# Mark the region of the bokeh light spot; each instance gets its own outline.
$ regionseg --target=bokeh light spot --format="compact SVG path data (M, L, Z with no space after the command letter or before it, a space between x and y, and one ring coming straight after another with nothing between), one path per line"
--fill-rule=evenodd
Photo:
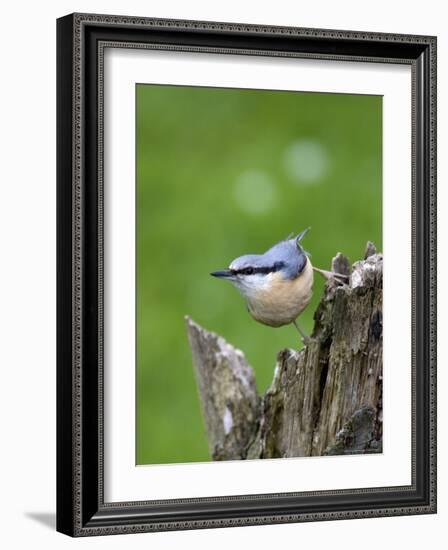
M272 209L276 201L276 191L271 179L266 173L258 171L248 171L239 175L235 183L234 190L234 195L236 202L241 209L250 214L262 214Z
M299 184L310 184L317 183L327 174L329 166L329 156L326 150L320 142L308 139L304 139L295 141L289 145L285 152L284 159L284 166L287 173L292 180Z

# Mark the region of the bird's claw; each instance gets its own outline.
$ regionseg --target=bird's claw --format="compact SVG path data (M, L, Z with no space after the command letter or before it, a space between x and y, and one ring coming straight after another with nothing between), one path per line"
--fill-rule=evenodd
M305 336L301 338L304 345L305 346L307 346L312 343L312 342L316 340L310 336Z
M343 284L348 282L349 280L349 276L345 274L338 273L333 271L329 271L320 269L313 266L313 270L318 273L326 279L327 281L333 278L337 280L339 282Z

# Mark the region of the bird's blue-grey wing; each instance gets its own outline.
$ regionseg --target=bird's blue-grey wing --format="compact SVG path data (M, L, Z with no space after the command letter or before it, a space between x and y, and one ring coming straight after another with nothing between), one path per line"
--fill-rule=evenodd
M296 245L295 239L293 239L294 246L296 248L293 253L295 257L291 263L290 269L286 271L290 279L294 279L300 275L304 270L306 266L307 262L307 257L305 253L301 247Z
M263 261L268 264L282 263L282 271L288 279L294 279L302 273L307 263L307 257L300 245L295 238L293 238L276 244L267 251L263 256Z

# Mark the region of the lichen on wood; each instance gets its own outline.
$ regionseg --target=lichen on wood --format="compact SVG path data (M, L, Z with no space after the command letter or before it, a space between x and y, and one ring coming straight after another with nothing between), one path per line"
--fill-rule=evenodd
M187 326L202 408L208 436L211 458L217 460L293 457L382 452L382 254L377 253L373 244L368 242L363 259L350 266L346 257L338 253L332 261L331 271L349 276L347 283L336 277L327 280L322 297L314 315L314 328L309 341L300 351L285 349L278 353L272 384L263 396L257 396L254 373L241 351L233 347L220 336L206 330L187 317Z

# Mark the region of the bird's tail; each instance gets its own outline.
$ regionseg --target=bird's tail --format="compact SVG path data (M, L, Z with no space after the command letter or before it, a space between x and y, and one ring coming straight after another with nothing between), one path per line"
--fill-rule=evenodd
M308 227L300 233L298 235L296 238L297 245L298 244L299 244L303 237L308 233L311 228L312 227Z
M305 255L310 257L312 255L308 252L302 247L300 242L303 238L308 232L311 228L311 227L306 228L306 229L299 233L295 239L296 245L300 252L303 252Z

